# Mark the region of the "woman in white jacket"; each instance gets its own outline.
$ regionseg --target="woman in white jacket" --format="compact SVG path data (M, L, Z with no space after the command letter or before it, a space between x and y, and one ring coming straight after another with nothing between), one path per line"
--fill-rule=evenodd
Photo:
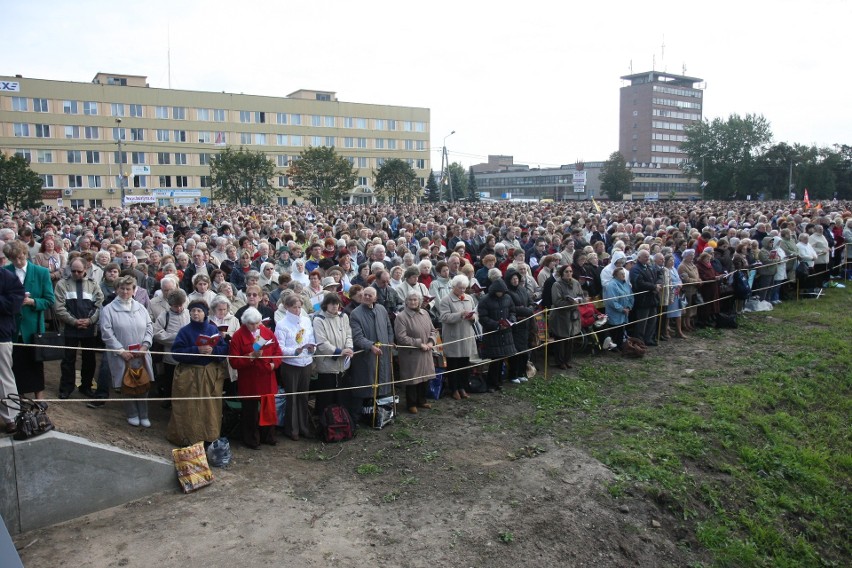
M340 298L336 295L330 294L325 296L321 304L321 309L313 318L314 335L317 345L315 356L317 379L312 382L312 390L324 390L337 389L343 386L343 377L354 353L353 348L352 332L348 316L343 313ZM346 399L334 391L329 392L320 392L315 395L315 411L320 417L326 407L335 404L346 405ZM353 422L359 417L353 417Z
M313 329L310 319L302 314L302 298L295 294L288 294L283 301L288 314L275 326L275 336L285 357L278 371L278 382L285 390L288 397L286 418L283 432L294 441L298 441L300 436L311 436L308 405L311 371L313 356L316 346Z

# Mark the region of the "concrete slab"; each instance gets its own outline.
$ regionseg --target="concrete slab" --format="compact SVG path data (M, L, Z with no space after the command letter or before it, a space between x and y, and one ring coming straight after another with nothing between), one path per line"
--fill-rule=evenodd
M15 472L15 457L11 437L0 438L0 514L8 531L13 534L20 532L20 525L17 486Z
M164 459L133 454L107 445L93 443L85 439L57 432L51 432L31 440L12 442L14 457L14 473L17 483L19 530L9 527L12 533L23 532L65 521L141 498L160 491L177 491L176 475L173 463Z

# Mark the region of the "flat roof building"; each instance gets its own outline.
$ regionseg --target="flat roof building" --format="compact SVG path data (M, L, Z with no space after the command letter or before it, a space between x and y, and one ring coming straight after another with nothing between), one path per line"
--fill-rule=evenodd
M44 182L44 203L52 206L59 197L67 207L118 206L120 199L120 168L126 176L128 202L170 204L206 203L211 195L209 168L211 158L227 145L265 152L278 168L276 179L278 204L293 201L286 173L289 163L308 147L334 146L338 154L349 158L358 173L356 195L372 194L373 173L389 158L405 159L414 169L423 187L430 170L430 110L426 108L341 102L333 91L301 89L282 97L151 88L145 76L99 72L90 83L0 76L0 152L25 156Z
M630 83L620 89L619 150L631 168L640 168L641 173L656 178L652 185L661 198L670 197L672 193L681 198L697 195L698 188L693 188L689 179L684 175L677 176L681 164L687 157L681 146L686 139L684 128L703 119L703 90L696 85L702 82L700 78L657 71L650 71L620 77ZM636 178L633 185L634 193L651 192L647 180ZM653 169L663 169L668 170L665 174L653 175Z

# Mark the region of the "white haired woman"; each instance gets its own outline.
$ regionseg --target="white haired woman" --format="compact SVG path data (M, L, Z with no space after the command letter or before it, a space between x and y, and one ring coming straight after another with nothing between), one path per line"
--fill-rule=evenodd
M298 441L301 436L311 436L308 402L313 354L316 348L313 327L310 319L302 314L302 298L294 293L284 297L284 305L288 313L276 326L275 335L285 359L279 370L279 385L283 386L288 395L287 414L283 432L294 441Z
M432 349L437 344L437 333L432 324L431 318L426 310L422 309L422 295L418 292L410 292L405 299L405 309L396 316L394 323L395 342L398 346L400 378L405 381L406 403L409 413L418 414L418 408L427 409L431 407L426 398L426 382L435 377Z
M464 275L457 275L451 281L451 293L443 298L438 304L439 321L442 325L443 352L447 361L446 373L452 397L457 400L469 398L467 390L471 373L470 359L477 354L474 325L478 317L473 297L465 293L471 281Z

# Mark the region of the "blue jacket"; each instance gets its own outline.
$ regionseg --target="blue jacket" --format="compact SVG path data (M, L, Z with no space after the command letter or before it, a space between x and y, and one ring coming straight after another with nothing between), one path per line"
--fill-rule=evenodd
M214 346L211 357L198 356L199 351L196 342L199 335L215 336L220 334L218 328L206 319L204 322L192 322L180 329L177 334L172 347L173 358L180 363L203 366L210 363L223 362L224 358L215 356L227 355L229 350L228 342L223 338ZM183 355L185 354L196 354L194 355Z
M623 312L624 308L632 309L634 304L633 292L628 282L613 278L606 286L604 290L603 296L605 303L605 309L609 325L622 325L628 323L628 315Z

